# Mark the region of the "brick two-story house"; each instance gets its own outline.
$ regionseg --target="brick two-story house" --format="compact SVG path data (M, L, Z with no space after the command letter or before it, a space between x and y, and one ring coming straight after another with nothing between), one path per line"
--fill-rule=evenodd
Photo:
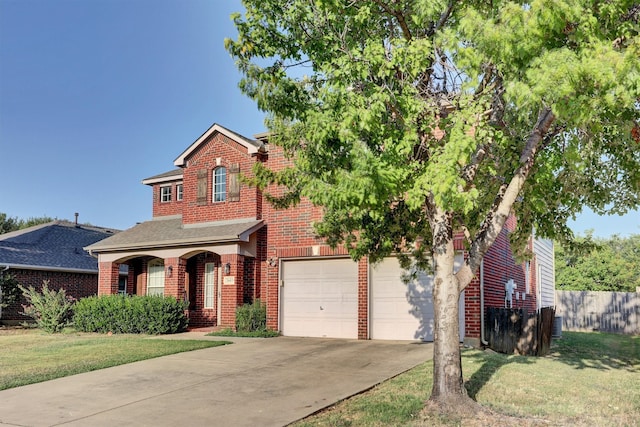
M376 265L370 265L366 258L354 263L342 248L332 249L313 234L312 222L321 218L323 211L304 200L294 208L275 210L264 198L260 189L245 184L240 175L251 176L253 165L259 161L276 171L289 163L279 148L270 146L264 134L249 139L215 123L174 160L176 169L142 180L153 189L153 219L87 247L99 259L99 294L117 293L118 273L121 264L128 264L127 293L140 295L151 294L171 295L189 301L190 326L234 327L236 306L260 298L267 304L267 325L285 335L368 339L433 340L433 315L430 278L425 275L407 285L400 279L401 271L396 259L391 257ZM516 265L509 250L507 234L511 221L490 251L477 279L461 297L460 319L461 336L473 342L480 340L481 302L503 306L505 302L505 283L512 278L517 286L510 303L514 307L526 306L531 310L553 303L553 270L547 259L549 247L531 242L535 253L544 253L525 265ZM463 261L463 247L460 241L458 263Z

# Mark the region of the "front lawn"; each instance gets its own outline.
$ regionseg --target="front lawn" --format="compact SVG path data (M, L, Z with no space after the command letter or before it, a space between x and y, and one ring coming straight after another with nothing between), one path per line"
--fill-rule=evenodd
M464 350L462 358L465 383L470 395L493 413L475 419L443 418L436 414L420 415L424 402L429 396L432 385L432 361L427 362L362 394L342 402L316 415L299 422L296 426L385 426L389 425L468 426L482 425L521 426L557 425L586 426L604 425L611 426L638 426L640 418L640 337L598 333L563 332L563 338L554 340L550 356L539 358L499 354L490 351Z
M157 357L182 352L229 344L225 341L181 340L153 339L146 335L111 335L69 332L60 334L46 334L38 330L13 330L0 331L0 390L39 382L109 367Z

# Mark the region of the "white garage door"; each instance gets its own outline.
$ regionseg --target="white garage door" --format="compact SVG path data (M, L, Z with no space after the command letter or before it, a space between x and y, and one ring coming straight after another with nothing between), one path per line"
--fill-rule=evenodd
M357 338L357 273L357 264L350 259L318 259L308 260L283 261L281 275L281 324L282 334L287 336L327 337L338 338Z
M410 340L433 341L434 315L432 294L433 288L433 277L422 273L414 280L407 284L401 279L402 271L397 258L385 258L382 262L370 268L370 334L372 339L391 340ZM459 316L460 322L460 340L464 335L464 299L461 295ZM456 269L463 263L463 256L456 256Z

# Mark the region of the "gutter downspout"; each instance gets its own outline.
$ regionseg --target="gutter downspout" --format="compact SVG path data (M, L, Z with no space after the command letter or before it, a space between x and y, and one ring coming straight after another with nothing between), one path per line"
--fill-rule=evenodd
M480 315L481 325L480 338L482 346L490 344L485 339L485 321L484 316L485 318L484 307L484 260L482 260L480 266Z

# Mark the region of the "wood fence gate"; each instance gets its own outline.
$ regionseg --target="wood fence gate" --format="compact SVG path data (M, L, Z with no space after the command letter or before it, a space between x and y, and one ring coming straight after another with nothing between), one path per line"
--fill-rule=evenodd
M491 349L500 353L542 356L548 353L551 343L555 313L555 309L551 307L545 307L536 312L529 314L526 309L513 309L488 307L485 325L485 335Z

